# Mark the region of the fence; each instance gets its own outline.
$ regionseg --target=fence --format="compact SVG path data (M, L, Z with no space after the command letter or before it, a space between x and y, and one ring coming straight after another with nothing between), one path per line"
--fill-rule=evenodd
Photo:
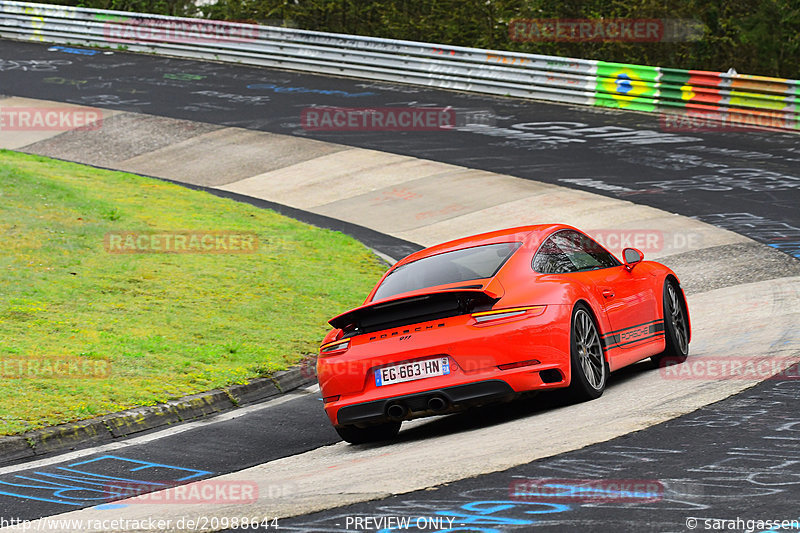
M238 63L505 96L651 112L697 115L725 122L793 130L800 129L800 115L797 108L800 84L797 80L645 66L432 44L238 23L8 1L0 1L0 37L23 40L97 46L182 57Z

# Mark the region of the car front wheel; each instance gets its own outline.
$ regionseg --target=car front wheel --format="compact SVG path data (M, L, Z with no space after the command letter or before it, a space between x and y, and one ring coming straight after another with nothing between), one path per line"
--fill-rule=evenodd
M672 278L665 281L663 292L663 307L665 330L665 351L651 358L656 366L664 366L668 364L678 364L684 362L688 355L689 333L688 321L685 303L677 284Z

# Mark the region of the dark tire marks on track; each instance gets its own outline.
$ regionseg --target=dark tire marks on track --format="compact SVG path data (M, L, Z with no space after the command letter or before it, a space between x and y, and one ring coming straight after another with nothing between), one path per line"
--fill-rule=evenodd
M48 45L3 41L1 54L4 60L38 60L37 66L8 66L0 74L0 93L139 112L304 137L423 158L584 189L699 218L766 243L797 257L800 253L800 136L789 133L763 132L661 132L657 115L542 103L359 80L327 77L251 67L122 53L87 56L48 50ZM460 117L476 111L488 111L490 125L443 132L309 132L300 127L301 112L311 106L377 107L452 106ZM68 65L46 62L69 61Z

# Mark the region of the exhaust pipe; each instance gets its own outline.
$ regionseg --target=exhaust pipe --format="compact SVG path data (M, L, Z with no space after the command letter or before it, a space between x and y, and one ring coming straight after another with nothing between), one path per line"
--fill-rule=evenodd
M391 419L399 420L405 418L408 413L408 409L405 405L398 403L392 403L387 409L387 414Z
M427 406L429 410L436 412L445 410L448 406L448 402L444 398L440 396L432 396L428 401Z

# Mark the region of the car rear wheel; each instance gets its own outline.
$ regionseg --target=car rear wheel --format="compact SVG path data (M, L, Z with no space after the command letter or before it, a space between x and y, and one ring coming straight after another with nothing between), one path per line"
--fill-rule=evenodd
M570 396L577 401L585 401L595 399L602 395L608 379L609 371L604 355L600 336L595 321L585 304L578 304L573 311L570 336L571 354L571 382L569 388Z
M341 438L345 441L352 444L358 444L382 441L393 439L398 433L401 425L400 421L389 422L363 427L353 425L335 426L335 429Z
M660 367L669 364L678 364L684 362L688 357L689 329L684 299L676 282L669 277L665 282L663 292L663 304L665 331L665 351L651 358L656 366Z

